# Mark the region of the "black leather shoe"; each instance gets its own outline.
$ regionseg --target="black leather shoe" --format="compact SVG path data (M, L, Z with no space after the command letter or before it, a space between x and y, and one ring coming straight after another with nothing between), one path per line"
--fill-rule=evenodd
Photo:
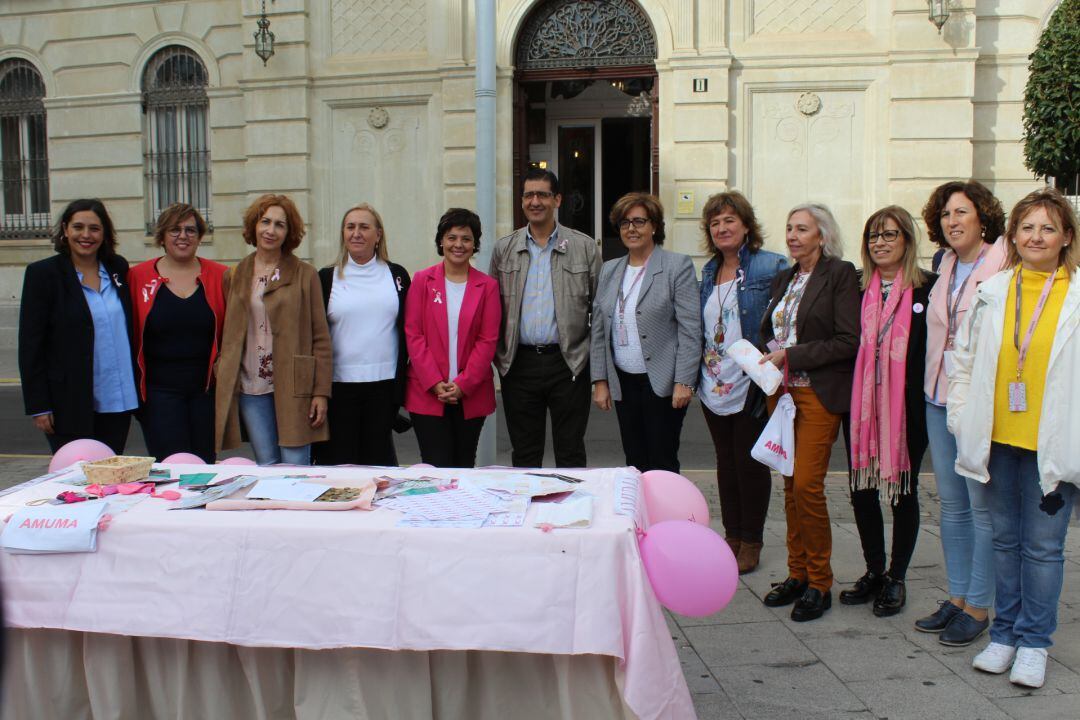
M791 620L797 622L804 622L820 618L831 606L831 592L826 590L823 594L819 589L809 587L795 604L791 613Z
M873 605L873 614L878 617L886 617L894 615L900 612L906 603L906 589L905 582L886 575L882 579L882 586Z
M969 645L990 626L989 618L980 621L965 612L959 612L939 636L939 642L944 645L956 647L963 647Z
M855 582L852 588L840 592L839 599L842 604L849 605L859 605L875 600L883 585L883 576L868 570L864 575Z
M939 633L943 631L957 614L963 613L962 609L953 604L948 600L940 602L938 610L928 616L921 618L914 623L915 628L921 632L932 633Z
M766 606L773 607L779 607L788 605L800 598L805 592L808 586L806 581L802 581L789 577L781 583L774 583L771 590L765 597L763 602Z

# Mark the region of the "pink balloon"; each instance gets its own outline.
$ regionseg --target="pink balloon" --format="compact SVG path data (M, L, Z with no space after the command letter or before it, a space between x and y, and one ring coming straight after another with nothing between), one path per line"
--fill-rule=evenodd
M191 453L179 452L164 458L163 463L184 464L206 464L204 460Z
M217 462L220 465L254 465L258 464L254 460L241 456L237 456L224 459Z
M640 541L640 550L643 564L655 594L662 605L679 614L692 617L703 617L717 612L726 607L734 595L738 584L738 568L736 560L728 545L720 535L708 528L693 522L681 520L662 522L652 526Z
M417 468L434 468L435 466L425 463L418 463L410 466L410 468L416 469Z
M56 451L49 464L49 471L54 472L65 468L79 461L91 461L100 460L115 455L112 449L103 443L93 439L85 438L71 441Z
M708 527L709 523L709 512L708 505L703 494L691 481L680 475L669 471L659 470L651 470L642 474L645 504L650 524L673 520L689 520Z

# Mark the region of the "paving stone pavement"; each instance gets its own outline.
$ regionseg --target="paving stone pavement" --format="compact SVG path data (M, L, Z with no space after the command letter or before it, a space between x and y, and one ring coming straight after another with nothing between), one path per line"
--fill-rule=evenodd
M825 482L833 533L834 606L823 618L807 623L791 623L788 608L767 608L760 602L772 584L786 578L785 525L782 514L782 486L775 481L761 564L756 572L743 576L731 604L719 614L704 618L691 618L665 613L700 720L873 720L1080 720L1080 548L1080 535L1074 529L1067 540L1064 588L1045 687L1036 691L1010 685L1007 677L979 673L971 668L971 660L987 641L985 636L968 649L940 646L936 636L915 632L912 621L934 609L947 593L938 533L938 504L932 474L920 476L922 528L907 580L908 598L906 610L891 618L874 618L869 606L847 607L836 602L838 592L865 571L843 475L832 475ZM0 488L43 474L47 457L0 458ZM706 471L685 471L709 500L713 528L722 533L714 474Z
M735 598L724 611L702 619L666 614L700 720L798 718L802 719L955 720L1076 720L1080 715L1080 537L1074 528L1067 539L1064 586L1045 687L1034 691L1009 684L1007 676L984 674L971 669L971 660L989 640L985 635L968 648L951 648L938 644L937 636L917 632L912 624L948 595L939 537L939 516L936 489L931 473L920 476L921 531L907 579L907 608L892 618L875 618L869 605L851 607L838 604L838 593L866 570L847 493L846 476L831 474L826 483L833 537L834 605L820 620L796 624L789 619L790 608L767 608L760 602L773 584L787 576L782 486L775 477L761 564L756 572L742 576ZM714 474L706 472L686 472L709 499L713 528L722 534Z

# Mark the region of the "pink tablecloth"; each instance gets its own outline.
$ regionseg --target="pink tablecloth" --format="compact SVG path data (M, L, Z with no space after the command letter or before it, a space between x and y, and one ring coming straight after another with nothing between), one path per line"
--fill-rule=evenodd
M622 660L624 700L641 719L695 717L687 688L667 625L642 569L632 519L612 512L616 477L632 470L593 470L574 473L587 479L583 487L596 496L594 524L588 529L545 532L528 528L440 529L396 528L400 514L389 510L337 512L255 511L248 512L166 511L169 502L151 498L120 514L100 536L96 553L47 556L0 553L7 622L13 626L210 641L252 647L510 651L562 655L601 654ZM5 514L36 498L56 496L63 477L0 498ZM384 473L368 469L318 468L327 476ZM223 467L175 466L174 472L223 471ZM410 471L452 477L453 471ZM281 470L251 469L254 474L280 474Z

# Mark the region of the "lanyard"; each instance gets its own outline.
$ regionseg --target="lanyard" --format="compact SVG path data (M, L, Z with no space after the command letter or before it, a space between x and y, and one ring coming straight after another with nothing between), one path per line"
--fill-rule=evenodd
M1014 345L1018 352L1017 377L1019 382L1033 334L1049 296L1057 273L1056 269L1050 275L1045 283L1029 324L1022 345L1019 338L1021 319L1022 291L1022 283L1021 279L1022 269L1018 268L1016 276L1015 297Z
M952 349L958 327L958 321L959 305L967 284L984 259L987 250L985 243L971 271L956 291L955 286L959 256L951 271L946 300L947 319L948 325L945 349Z
M619 291L617 300L618 304L619 318L621 322L623 320L626 303L642 276L647 266L646 262L642 267L637 274L631 284L625 296L624 296L621 285Z

